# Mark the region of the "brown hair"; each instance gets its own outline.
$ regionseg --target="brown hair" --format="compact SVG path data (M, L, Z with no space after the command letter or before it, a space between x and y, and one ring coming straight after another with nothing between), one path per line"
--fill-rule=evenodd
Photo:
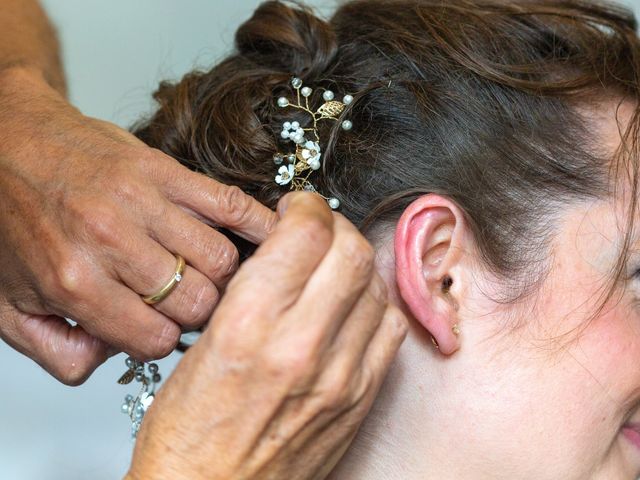
M392 225L412 201L429 192L448 196L464 210L485 263L521 295L543 274L554 220L562 204L581 198L611 194L611 170L628 173L633 189L625 245L611 280L617 281L624 270L635 209L638 173L636 142L639 121L637 110L626 133L627 144L613 158L594 143L594 127L579 111L599 99L639 100L640 51L633 14L615 5L568 0L546 1L451 0L354 0L342 5L328 22L320 19L304 6L267 0L236 33L236 51L209 71L190 73L177 83L163 82L154 96L160 107L152 117L135 127L136 136L192 169L241 188L272 208L287 190L273 181L277 169L271 160L275 151L287 151L279 135L284 120L309 121L294 111L277 107L278 96L293 98L289 78L295 74L315 89L312 105L319 105L322 88L356 96L343 115L353 121L353 130L344 132L335 124L320 125L324 166L312 178L317 190L340 199L342 213L371 236L375 227Z

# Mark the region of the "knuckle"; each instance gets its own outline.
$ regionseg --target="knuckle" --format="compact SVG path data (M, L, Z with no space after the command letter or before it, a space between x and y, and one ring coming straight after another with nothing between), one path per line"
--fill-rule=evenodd
M182 297L183 307L180 311L185 312L179 322L185 326L192 327L198 327L204 324L210 316L219 298L219 294L216 288L209 281L204 281L200 286L190 289L189 293Z
M120 179L113 184L113 194L126 205L138 203L141 199L146 197L146 189L139 182L135 180L135 177L129 176Z
M174 350L178 343L180 338L180 329L174 322L168 322L155 337L154 335L143 351L141 360L148 360L162 358L167 356Z
M85 231L89 237L96 241L101 245L111 247L115 247L118 243L121 233L121 228L122 222L117 213L112 208L94 207L88 204L80 213L80 217Z
M373 273L375 254L373 247L359 234L352 234L344 241L342 253L346 260L348 266L359 275L367 276Z
M291 235L295 236L295 240L303 245L313 245L315 249L324 246L325 250L329 248L331 242L332 232L326 223L322 221L322 219L316 216L307 216L305 217L301 217L300 219L292 230Z
M205 258L203 274L213 281L226 281L237 271L239 263L239 254L236 248L227 239L214 238L206 243L203 249Z
M331 380L326 382L323 386L319 387L317 394L325 408L334 409L341 409L350 406L352 394L351 377L350 373L343 369L335 373L331 376Z
M385 304L388 299L388 292L386 284L380 276L376 274L370 284L369 290L370 294L376 304Z
M229 227L242 224L246 218L250 207L251 197L244 193L239 187L234 185L235 186L224 186L220 201L220 206L226 213L225 217Z
M78 386L83 384L90 376L94 370L93 366L88 363L79 365L77 364L71 368L52 373L59 381L68 386Z
M78 259L73 257L60 261L52 275L45 276L43 281L44 291L44 298L53 299L64 302L81 300L89 279L89 273L83 263Z
M317 347L311 343L303 344L299 342L295 344L289 344L286 349L279 345L268 349L264 359L263 359L266 371L270 377L279 379L286 378L290 379L294 384L309 384L318 374L318 369L319 365L317 351Z

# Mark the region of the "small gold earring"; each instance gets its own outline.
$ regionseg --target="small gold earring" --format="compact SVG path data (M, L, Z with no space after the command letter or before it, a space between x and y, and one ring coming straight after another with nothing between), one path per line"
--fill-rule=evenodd
M439 346L437 342L433 336L431 336L431 340L436 349L439 349Z
M458 324L454 324L452 327L452 332L455 334L453 335L459 336L460 334L460 330Z

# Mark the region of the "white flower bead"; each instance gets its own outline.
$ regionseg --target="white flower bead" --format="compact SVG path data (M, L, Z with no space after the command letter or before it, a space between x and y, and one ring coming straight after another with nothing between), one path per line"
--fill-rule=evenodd
M284 139L288 139L290 138L290 134L288 130L282 130L281 135L282 138Z
M283 128L287 130L291 129L292 125L291 122L287 121L283 123Z
M285 97L280 97L277 101L279 107L284 108L288 106L289 104L289 102L287 98Z
M328 200L328 203L331 209L335 210L335 209L339 208L340 204L340 202L337 198L333 197Z
M295 121L290 123L290 128L295 130L299 129L300 125L298 121Z
M353 100L353 96L348 94L343 97L343 102L346 106L347 105L351 104Z
M285 185L291 182L294 176L294 165L289 165L287 166L281 166L278 171L279 174L275 177L275 181L280 185Z
M345 131L351 130L351 129L353 125L351 121L349 120L344 120L341 125L343 130L347 130Z
M297 134L291 139L297 144L301 144L305 142L305 139L303 135L301 134Z
M334 93L330 90L326 90L323 94L323 99L326 101L330 101L334 99Z
M312 166L312 164L319 161L321 157L321 150L319 144L315 142L311 141L307 141L304 146L301 152L301 155L308 165Z
M308 97L311 95L312 91L313 90L309 87L304 87L301 89L301 93L304 97Z

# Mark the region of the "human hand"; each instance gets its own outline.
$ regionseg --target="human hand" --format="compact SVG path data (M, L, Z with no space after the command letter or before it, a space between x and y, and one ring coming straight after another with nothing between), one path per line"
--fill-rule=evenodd
M343 216L331 213L325 202L316 194L296 193L281 201L278 210L289 207L273 233L238 271L203 335L186 354L147 412L139 435L128 480L157 479L317 479L325 477L345 451L371 405L381 383L408 329L401 310L388 303L385 283L374 270L374 254L371 246Z
M38 73L21 67L0 71L0 271L0 336L15 348L34 359L63 383L80 384L109 355L109 349L122 350L140 360L163 357L175 347L182 329L198 328L209 318L223 288L238 267L238 254L232 243L208 224L223 226L258 244L272 228L277 215L234 187L228 187L184 167L170 157L143 144L131 134L111 124L83 116L45 82ZM157 292L174 275L176 264L175 253L184 256L188 265L179 286L163 301L151 307L139 297ZM63 318L73 318L80 326L72 327Z

